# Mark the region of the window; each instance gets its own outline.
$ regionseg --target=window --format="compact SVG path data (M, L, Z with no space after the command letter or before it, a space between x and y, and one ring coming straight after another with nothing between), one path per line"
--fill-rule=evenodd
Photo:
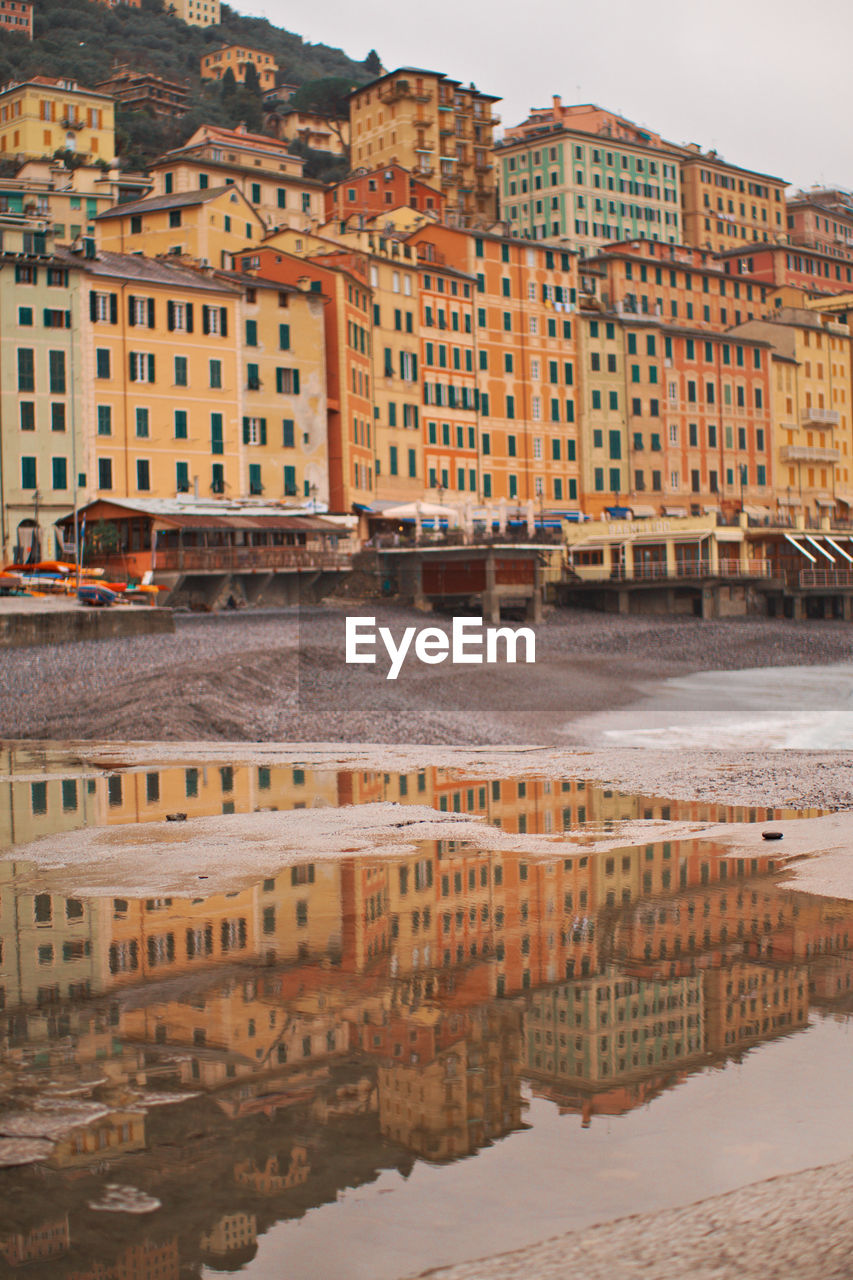
M64 351L49 351L49 389L52 394L66 394L66 364Z
M35 431L35 407L34 402L28 401L20 401L20 429L23 431Z
M98 458L98 485L99 489L108 491L112 489L112 461L108 458Z
M18 390L25 392L35 392L35 378L34 351L31 349L19 348L17 354L18 378Z
M129 361L130 381L134 382L153 383L155 379L155 358L153 354L136 352L129 352Z
M66 428L66 406L63 402L51 403L51 429L55 432L65 432Z
M174 410L174 439L185 439L188 437L187 410Z
M109 379L111 376L111 354L109 349L96 349L96 377L99 379Z
M137 489L141 491L146 491L150 489L150 465L148 460L142 459L137 459L136 467L137 475Z
M135 412L136 432L137 438L148 438L150 421L148 408L137 407Z
M183 356L174 356L174 381L176 386L186 387L188 384L188 365L187 358Z
M67 460L63 457L54 457L52 460L52 488L55 490L66 490L68 486L67 479Z
M276 369L276 390L278 394L299 395L300 389L299 371L295 369L280 367Z
M204 335L216 335L225 337L228 333L227 308L205 305L202 309L203 331Z
M30 457L22 456L21 461L21 487L26 490L31 489L35 490L37 487L37 476L36 461L35 457Z
M220 360L216 359L211 359L209 365L210 385L211 389L222 389L222 365Z

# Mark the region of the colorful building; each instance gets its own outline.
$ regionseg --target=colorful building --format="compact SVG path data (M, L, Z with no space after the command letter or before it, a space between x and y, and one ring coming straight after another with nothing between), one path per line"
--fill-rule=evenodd
M850 262L853 258L853 196L847 191L814 187L807 191L800 191L787 200L787 230L790 243Z
M327 222L336 222L350 230L353 221L362 226L368 219L378 218L381 222L382 215L404 207L428 213L439 220L443 220L446 198L436 185L430 185L400 165L390 164L382 168L354 174L327 189L325 197L325 218Z
M261 239L266 231L265 223L257 211L235 185L222 185L149 198L119 205L99 215L96 220L96 238L100 249L116 254L145 254L151 257L173 256L177 259L187 258L203 266L224 267L229 265L230 253L248 241Z
M680 166L676 154L639 140L589 134L581 127L556 123L517 137L507 137L495 150L500 189L501 217L510 233L530 239L558 240L584 254L594 253L606 243L638 237L678 244L682 239Z
M563 104L560 95L553 95L551 106L544 108L531 108L527 119L519 125L507 128L504 135L507 140L513 141L551 130L563 128L596 135L606 140L638 143L648 147L679 152L680 148L662 139L660 135L617 114L594 104Z
M90 256L63 251L63 264L85 273L85 335L81 357L82 382L79 410L90 447L91 489L100 497L172 496L197 484L202 496L242 494L243 453L239 417L243 373L235 337L243 296L236 284L170 263L102 250Z
M714 151L704 152L694 143L681 150L682 229L684 243L695 247L723 251L740 247L739 241L772 243L784 240L787 233L785 197L786 181L777 177L739 167L727 162Z
M349 159L349 120L295 107L285 102L267 115L264 126L279 140L289 142L297 141L312 149Z
M0 29L10 35L21 35L29 40L33 40L33 17L34 5L27 0L0 0Z
M398 68L353 91L350 97L351 162L355 169L372 169L388 164L400 164L417 176L439 186L446 199L447 218L459 226L488 225L494 220L496 203L496 181L492 157L493 131L499 120L492 107L499 99L435 72L416 68Z
M200 72L202 80L221 80L229 69L238 83L245 82L248 64L254 65L262 91L268 91L274 89L279 66L271 53L246 46L233 44L225 44L203 55L200 61Z
M288 151L287 144L265 135L250 134L242 127L232 130L206 125L200 127L183 146L162 156L150 168L154 196L167 195L225 185L234 185L252 206L268 228L283 226L315 226L324 220L324 184L303 177L304 160Z
M752 279L772 288L790 286L807 290L813 295L830 295L850 292L853 285L853 264L839 259L838 255L813 248L806 249L797 245L784 243L755 245L726 251L719 255L727 273L734 275L749 275Z
M89 464L86 427L76 394L84 375L84 318L82 313L79 267L58 256L50 233L13 225L2 228L3 251L0 257L0 336L0 436L2 553L4 561L53 558L56 552L54 521L90 492L94 481Z
M327 437L330 510L337 512L351 511L352 507L369 505L375 493L375 447L373 361L373 304L366 255L307 234L301 234L293 230L282 230L254 250L250 249L234 255L234 265L244 273L318 293L326 300L324 313L327 390Z
M846 519L853 501L851 470L853 459L851 360L851 338L848 324L803 307L803 292L785 288L771 300L782 304L769 309L763 319L754 319L737 327L731 332L768 342L774 355L772 382L776 504L786 516L807 515L817 519L828 513Z
M15 215L29 223L49 226L57 242L70 243L82 236L95 236L95 217L121 201L137 198L149 189L150 184L143 174L120 170L117 166L106 169L98 165L88 164L68 168L62 160L28 160L14 175L0 178L0 215Z
M169 0L167 11L189 25L208 26L219 25L221 5L219 0Z
M107 95L80 87L75 80L35 76L27 81L11 81L0 87L0 154L5 158L35 158L52 155L60 149L88 158L91 163L99 159L111 165L115 157L114 101Z

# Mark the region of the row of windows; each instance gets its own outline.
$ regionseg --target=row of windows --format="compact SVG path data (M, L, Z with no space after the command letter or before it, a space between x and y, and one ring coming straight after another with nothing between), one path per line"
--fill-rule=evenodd
M703 482L701 470L697 469L690 470L689 477L674 469L669 474L669 491L720 492L719 473L712 469L707 472L707 482ZM609 492L616 495L626 492L627 484L623 484L621 468L608 468L605 485L605 467L596 467L593 473L593 484L595 492ZM750 485L748 463L725 469L725 483L728 490L742 489ZM753 483L759 487L766 487L766 466L758 463L753 470ZM645 470L636 470L633 474L633 489L638 492L647 491ZM658 492L663 491L662 472L658 470L651 470L651 491Z

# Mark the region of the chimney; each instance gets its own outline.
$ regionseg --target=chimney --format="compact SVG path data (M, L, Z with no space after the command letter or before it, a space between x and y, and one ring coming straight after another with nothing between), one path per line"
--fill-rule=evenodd
M552 95L552 109L555 116L560 116L562 108L561 95Z

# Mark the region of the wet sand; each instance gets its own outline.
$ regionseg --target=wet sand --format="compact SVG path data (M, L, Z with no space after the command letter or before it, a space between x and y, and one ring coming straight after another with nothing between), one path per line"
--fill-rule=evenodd
M309 609L178 616L176 635L0 651L0 736L10 738L133 740L204 740L380 743L391 742L494 745L524 742L565 746L586 743L571 727L578 719L633 704L664 678L706 670L819 665L849 661L853 653L853 632L847 623L751 619L642 618L553 609L537 628L536 665L426 666L409 659L396 682L387 680L385 658L374 667L345 664L345 614L369 614L399 637L405 626L449 628L449 620L391 607L352 602Z

